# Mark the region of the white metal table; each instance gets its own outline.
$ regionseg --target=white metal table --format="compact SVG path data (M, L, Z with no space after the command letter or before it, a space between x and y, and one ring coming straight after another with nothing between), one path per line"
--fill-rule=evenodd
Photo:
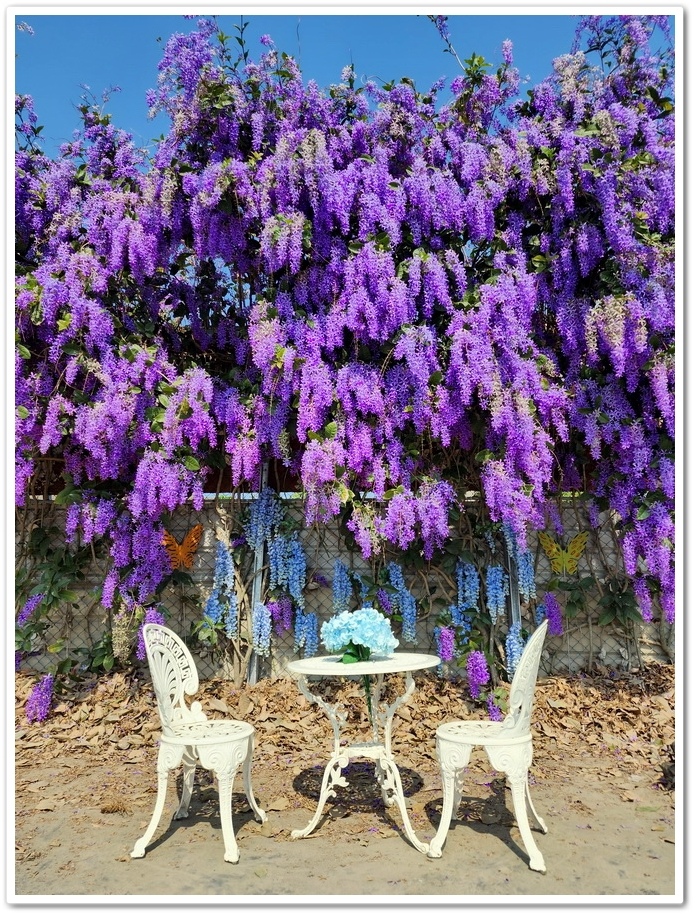
M413 672L436 667L442 661L435 655L397 652L391 656L376 656L367 661L348 664L342 663L340 655L308 658L291 662L287 666L289 671L297 676L299 689L308 700L322 708L332 724L334 737L333 751L324 771L317 810L306 828L292 831L292 836L296 838L308 836L318 824L327 799L336 795L335 787L349 785L342 772L352 758L361 757L375 760L375 773L385 805L390 806L396 803L401 814L406 835L415 848L424 853L428 853L429 845L420 841L413 830L408 817L400 774L393 756L391 746L392 721L396 711L415 690ZM340 704L331 705L309 688L308 678L352 678L370 676L370 693L372 709L372 741L341 746L341 729L347 721L347 716ZM381 702L384 674L405 673L405 690L391 705Z

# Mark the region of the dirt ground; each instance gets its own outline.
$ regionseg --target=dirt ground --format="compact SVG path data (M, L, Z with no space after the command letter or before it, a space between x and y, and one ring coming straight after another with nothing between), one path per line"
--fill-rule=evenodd
M326 714L303 698L292 679L274 678L240 690L215 679L202 685L198 697L211 717L242 717L258 730L252 777L256 796L269 818L263 826L252 819L239 776L234 784L233 819L241 855L238 864L225 863L216 789L208 773L199 769L189 817L173 821L178 780L170 779L170 793L160 827L144 859L130 859L130 851L149 821L155 801L155 765L159 722L148 680L116 674L63 700L47 721L28 725L22 707L35 678L21 673L16 678L14 889L9 864L8 901L19 903L158 902L313 903L395 903L400 895L408 903L501 902L500 897L519 897L523 903L644 902L647 895L671 904L682 901L681 800L674 786L674 670L658 665L630 673L551 678L538 684L534 720L533 800L549 831L534 836L548 866L546 875L531 871L513 815L510 794L481 751L474 752L457 818L453 820L441 859L430 860L407 842L397 808L384 808L370 761L355 760L345 771L349 784L327 803L324 818L308 838L292 839L290 830L307 825L316 807L324 764L331 750L331 729ZM416 677L417 691L395 716L393 745L415 833L427 843L438 827L442 795L433 734L439 722L478 714L468 707L462 686L423 673ZM368 722L359 682L325 686L329 697L341 699L348 712L351 738L365 732Z

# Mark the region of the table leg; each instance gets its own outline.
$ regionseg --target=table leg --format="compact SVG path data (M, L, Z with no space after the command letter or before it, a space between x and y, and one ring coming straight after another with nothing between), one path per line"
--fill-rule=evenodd
M385 753L391 758L392 754L391 747L391 738L393 717L398 708L408 699L415 689L415 682L411 673L407 672L406 677L404 693L397 697L394 702L383 709L379 709L377 713L377 719L379 723L383 728ZM379 687L381 691L381 678Z
M379 711L378 717L383 728L384 740L383 744L384 752L377 758L375 774L378 780L385 805L389 807L396 803L399 809L403 822L406 835L415 848L424 853L428 852L428 844L421 842L414 832L409 819L399 770L394 760L391 748L391 739L393 718L397 710L411 695L415 688L415 683L411 672L406 672L405 691L396 698L392 704Z
M291 834L293 838L306 837L313 831L319 822L327 800L336 795L335 786L347 787L348 783L342 772L352 758L359 757L375 760L375 775L386 807L396 804L400 812L407 838L419 852L428 853L429 845L419 840L410 823L401 778L391 750L391 737L393 717L396 711L414 691L415 683L411 673L407 672L404 692L392 704L379 707L384 677L379 675L371 692L372 708L374 713L372 725L374 741L367 744L360 744L344 747L340 747L340 733L347 720L346 714L338 705L332 706L310 690L305 677L298 677L298 686L305 697L322 708L332 724L334 735L334 747L332 755L324 771L317 810L305 828L293 830ZM379 740L379 727L383 730L383 741Z
M306 678L301 675L298 679L298 685L302 693L310 703L316 703L326 714L332 725L334 736L334 748L333 753L324 771L317 810L308 824L305 828L293 830L291 835L294 839L308 836L318 824L326 802L331 797L336 795L335 786L347 787L348 783L342 775L342 769L349 763L349 757L342 753L340 746L340 733L347 720L347 715L338 705L332 706L310 690Z
M396 803L401 815L406 835L412 844L418 851L427 854L429 850L429 844L419 840L411 826L406 805L399 770L392 757L380 756L377 761L376 773L385 803L388 807Z
M340 734L342 726L346 725L347 717L345 712L340 708L340 704L332 706L316 694L312 693L304 676L298 677L298 686L302 693L310 703L316 703L325 713L329 719L332 725L334 736L334 748L333 757L338 757L340 754Z
M325 768L322 783L317 810L305 829L294 829L290 835L294 838L300 838L308 836L316 827L322 814L326 801L336 795L335 786L347 787L348 783L342 772L343 768L347 765L350 759L348 755L334 755Z

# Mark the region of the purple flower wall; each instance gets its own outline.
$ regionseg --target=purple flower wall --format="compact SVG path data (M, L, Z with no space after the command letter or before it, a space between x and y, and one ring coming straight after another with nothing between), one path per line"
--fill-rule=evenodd
M426 558L435 558L449 536L449 515L465 491L482 491L491 521L507 524L524 552L528 530L548 526L551 501L562 491L583 489L597 509L615 512L642 608L656 595L668 621L674 618L674 527L675 321L673 60L653 54L647 36L665 24L659 17L587 18L570 53L556 61L551 76L520 101L510 46L494 75L472 61L455 83L453 101L439 105L436 92L419 93L408 83L358 87L350 67L326 90L304 82L296 64L266 41L260 58L235 57L208 20L191 36L176 35L166 44L151 108L168 112L172 126L148 161L102 111L84 104L82 134L53 161L42 155L31 98L19 95L16 170L17 295L16 299L17 503L22 506L32 475L42 474L42 456L60 459L74 495L68 536L105 537L113 558L105 603L121 588L143 602L169 572L161 539L164 516L188 502L200 508L208 481L229 465L232 486L257 487L263 461L274 458L300 477L308 523L344 516L366 558L389 546L420 546ZM604 73L583 47L603 46Z

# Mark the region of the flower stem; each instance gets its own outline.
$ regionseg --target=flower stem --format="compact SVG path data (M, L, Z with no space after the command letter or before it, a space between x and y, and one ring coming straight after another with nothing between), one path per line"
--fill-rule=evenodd
M366 697L370 721L370 722L374 730L375 723L373 715L371 693L371 680L369 675L363 675L362 677L363 685Z

